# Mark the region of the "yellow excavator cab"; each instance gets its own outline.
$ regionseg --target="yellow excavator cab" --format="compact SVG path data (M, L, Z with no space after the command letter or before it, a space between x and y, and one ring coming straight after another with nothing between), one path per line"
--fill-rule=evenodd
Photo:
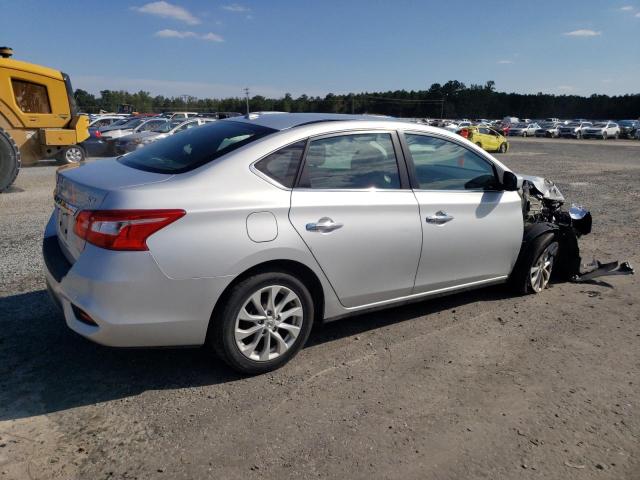
M7 47L0 47L0 192L6 190L14 181L21 165L31 165L43 159L55 158L62 164L85 161L85 150L77 144L89 138L88 126L89 122L88 116L77 113L69 76L57 70L43 66L13 59L13 50Z

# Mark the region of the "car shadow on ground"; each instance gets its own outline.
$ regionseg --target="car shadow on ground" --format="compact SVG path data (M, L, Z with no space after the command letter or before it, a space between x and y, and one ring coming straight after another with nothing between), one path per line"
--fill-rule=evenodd
M134 396L148 390L177 389L222 384L235 381L251 381L235 373L203 349L120 349L101 346L84 339L67 328L62 315L52 303L45 290L0 298L0 421L51 413L81 406ZM510 296L504 288L495 287L363 314L314 328L307 346L316 346L321 344L481 300L496 300Z

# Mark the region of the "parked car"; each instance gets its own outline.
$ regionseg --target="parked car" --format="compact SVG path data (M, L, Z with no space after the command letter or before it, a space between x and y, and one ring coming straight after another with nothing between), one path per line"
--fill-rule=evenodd
M620 137L624 138L631 139L635 138L637 132L640 127L640 121L636 120L621 120L617 122L620 128Z
M197 112L166 112L161 115L165 118L172 119L180 119L184 120L188 118L198 116Z
M166 121L150 130L145 130L118 138L115 143L115 153L118 155L128 153L158 140L190 128L194 128L216 120L201 118L194 118L189 120L182 119Z
M472 126L461 129L458 133L462 136L486 151L504 153L508 152L509 145L506 138L496 130L485 126Z
M521 137L535 136L536 131L541 127L536 123L528 123L522 122L514 125L511 125L508 131L508 136L523 136Z
M559 132L559 137L570 138L574 138L581 139L583 134L584 129L588 128L592 126L592 122L571 122L568 124L560 127Z
M97 117L90 121L89 128L100 129L98 128L107 127L118 121L123 120L125 117L118 115L102 115Z
M378 118L321 114L272 114L218 121L181 132L121 157L56 172L55 208L44 233L43 250L48 288L62 308L67 325L76 332L105 346L147 346L206 345L236 370L251 374L270 371L288 362L305 344L313 324L400 303L506 282L519 292L541 293L554 273L567 277L581 274L577 237L590 231L591 216L584 208L561 209L564 199L555 184L538 177L515 176L507 167L469 141L438 128Z
M597 122L592 126L584 129L582 133L583 138L599 138L604 139L613 138L618 139L620 132L620 128L617 123L610 121L604 122Z
M559 122L551 121L546 121L540 124L540 128L536 130L535 135L537 137L555 138L559 136L559 130L561 125Z
M98 131L97 136L106 144L104 156L112 156L116 154L115 148L117 139L131 134L150 130L155 128L168 122L168 119L157 117L148 118L144 117L136 117L123 124L114 124L110 127L103 128Z

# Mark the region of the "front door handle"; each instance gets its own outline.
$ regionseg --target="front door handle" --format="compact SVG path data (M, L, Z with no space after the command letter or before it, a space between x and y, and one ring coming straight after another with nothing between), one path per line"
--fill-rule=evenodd
M334 222L331 218L327 217L323 217L316 223L310 223L306 224L306 230L310 232L330 233L344 226L343 224Z
M435 215L426 217L426 222L432 224L441 225L446 223L454 219L454 217L449 215L445 212L441 211L437 211Z

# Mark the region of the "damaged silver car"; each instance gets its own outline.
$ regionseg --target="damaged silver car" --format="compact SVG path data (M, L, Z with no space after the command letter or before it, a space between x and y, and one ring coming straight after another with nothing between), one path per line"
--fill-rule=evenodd
M581 272L578 237L591 231L591 214L577 206L567 210L558 187L541 178L519 177L485 151L460 136L440 129L378 117L271 113L224 120L173 135L117 159L96 162L58 171L54 210L46 229L43 247L48 285L70 328L93 341L112 346L207 346L237 371L253 374L272 370L285 364L303 347L314 323L335 320L355 313L507 282L520 292L541 293L553 276L580 281L601 274L631 273L629 265L606 264L588 273Z

